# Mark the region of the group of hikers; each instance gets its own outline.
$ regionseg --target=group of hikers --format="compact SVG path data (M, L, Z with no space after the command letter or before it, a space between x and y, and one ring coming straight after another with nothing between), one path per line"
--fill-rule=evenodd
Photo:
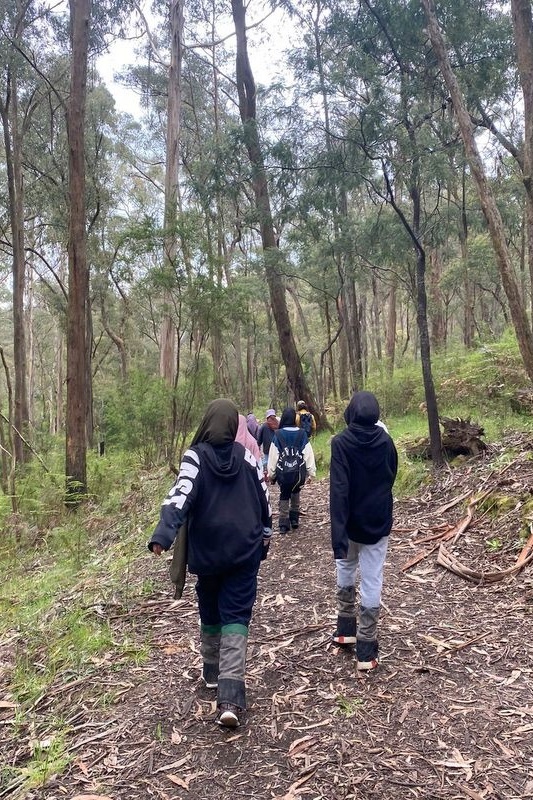
M279 485L278 533L287 534L300 526L300 490L317 471L311 440L316 431L316 420L304 401L284 409L279 419L274 408L268 409L262 426L253 414L244 417L231 400L217 399L210 403L188 449L184 453L176 481L163 502L158 523L147 548L159 556L183 536L186 523L188 571L195 575L200 624L200 650L203 661L202 678L206 687L217 690L217 724L234 729L243 722L246 705L245 670L248 632L257 591L257 579L261 562L267 558L273 531L269 484ZM378 401L370 391L355 391L344 413L346 428L332 438L329 483L331 539L336 575L337 623L332 639L337 646L355 648L358 670L374 670L379 663L377 634L385 558L392 524L392 489L397 473L397 451L385 425L381 421Z

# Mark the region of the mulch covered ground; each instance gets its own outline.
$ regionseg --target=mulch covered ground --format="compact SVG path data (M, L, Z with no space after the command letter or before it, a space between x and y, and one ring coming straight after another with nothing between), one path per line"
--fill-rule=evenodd
M250 634L247 672L249 709L245 726L231 732L215 726L215 693L201 686L197 615L192 578L179 602L172 601L165 562L148 555L137 562L129 589L152 575L157 589L148 597L133 593L133 602L95 603L94 613L111 620L115 638L125 649L150 641L149 657L125 668L104 659L89 676L59 676L51 691L35 705L28 726L17 724L17 739L10 735L12 710L0 707L0 746L10 763L20 765L28 755L29 741L46 737L47 720L61 716L68 725L71 762L64 773L41 789L21 794L13 783L0 783L0 797L52 800L80 798L203 800L214 797L264 800L434 798L513 799L533 797L533 568L528 541L533 521L533 441L518 435L501 447L492 446L487 456L447 469L413 499L396 503L395 524L386 570L380 633L381 666L371 674L356 673L354 655L337 649L329 642L335 619L334 571L329 540L327 484L319 481L303 489L303 521L299 533L276 537L261 572L259 594Z

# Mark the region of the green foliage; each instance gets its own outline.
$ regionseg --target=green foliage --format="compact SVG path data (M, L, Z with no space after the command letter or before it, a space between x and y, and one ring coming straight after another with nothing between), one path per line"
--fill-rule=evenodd
M110 388L103 399L103 411L101 423L101 430L106 442L106 447L138 452L144 466L158 463L168 445L169 437L169 421L171 417L171 391L163 380L139 371L134 371L127 382Z
M341 694L339 694L336 699L336 706L335 713L346 718L352 717L362 712L364 704L363 698L351 698Z
M461 417L497 414L501 417L502 412L509 415L509 398L514 390L528 383L523 367L514 333L508 329L500 340L481 345L470 351L455 347L446 352L434 354L432 361L434 379L440 415L453 416L456 412ZM384 417L420 414L420 418L425 419L418 408L424 400L420 363L410 362L399 366L391 377L386 371L369 375L367 388L375 392L380 401Z

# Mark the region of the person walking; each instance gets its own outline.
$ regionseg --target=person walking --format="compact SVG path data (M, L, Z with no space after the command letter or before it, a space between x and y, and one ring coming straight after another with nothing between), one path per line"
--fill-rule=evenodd
M274 407L266 410L265 421L260 427L257 439L259 445L262 450L262 462L265 478L267 477L267 467L269 452L275 433L279 427L279 422Z
M280 420L279 427L273 439L268 456L267 473L271 482L277 482L280 490L279 505L279 531L283 534L299 527L300 492L308 476L313 477L317 474L314 453L306 433L297 427L295 422L296 414L294 408L288 407L283 412Z
M371 670L379 665L377 630L380 610L384 566L392 524L393 501L392 488L397 474L398 456L392 439L382 424L378 424L380 412L378 401L371 392L360 391L353 394L344 416L348 428L332 438L330 470L330 503L331 537L336 569L337 625L332 641L341 646L355 646L358 670ZM356 603L356 574L358 566L360 581L358 610Z
M262 455L256 439L252 434L249 429L246 418L241 414L239 414L239 419L238 428L235 440L241 443L245 448L249 450L261 466L262 463Z
M306 402L302 400L297 401L296 421L296 425L307 433L309 440L316 434L316 420L313 414L308 410Z
M189 448L184 454L177 479L163 503L159 521L147 546L156 556L169 549L184 521L188 521L188 540L187 559L189 572L197 575L196 591L200 618L200 647L203 660L202 678L208 688L217 688L217 723L234 729L241 724L246 706L245 669L248 631L257 590L257 579L260 563L267 556L272 528L272 516L267 486L263 479L261 467L251 453L235 440L238 427L238 410L231 400L219 399L210 403Z
M249 413L246 417L246 421L247 427L251 435L257 440L259 434L260 426L255 414Z

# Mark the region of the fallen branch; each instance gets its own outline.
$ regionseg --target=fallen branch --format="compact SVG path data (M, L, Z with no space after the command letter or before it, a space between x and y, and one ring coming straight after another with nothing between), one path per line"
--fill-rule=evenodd
M464 533L472 522L475 506L488 496L491 490L488 490L475 497L468 505L466 516L453 526L440 533L426 537L420 542L438 541L428 550L418 554L412 558L401 567L402 572L404 572L430 555L439 547L439 542L447 541L451 539L456 542L460 535Z
M519 555L514 565L506 569L489 572L484 572L472 569L464 565L441 543L437 559L437 563L455 574L479 585L498 582L517 573L527 565L533 561L533 530L531 534Z

